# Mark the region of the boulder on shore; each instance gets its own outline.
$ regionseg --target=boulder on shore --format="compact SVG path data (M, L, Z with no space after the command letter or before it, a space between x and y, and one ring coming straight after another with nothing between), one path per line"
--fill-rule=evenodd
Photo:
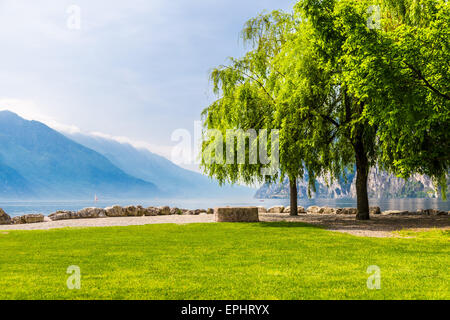
M176 207L172 208L170 210L170 215L182 215L183 213L184 212L180 209Z
M0 225L11 224L12 220L10 216L3 211L4 210L0 208Z
M149 207L145 209L145 216L157 216L159 213L159 209L155 207Z
M332 214L336 214L336 211L338 211L334 208L328 207L324 207L320 209L322 209L322 212L320 213L325 214L331 215Z
M4 210L0 208L0 225L2 225L11 224L12 222L11 217L3 211Z
M101 218L106 217L106 213L105 209L100 208L88 207L90 208L85 208L81 210L76 213L76 216L72 217L75 219L97 218Z
M48 217L53 221L63 220L74 219L77 215L77 213L72 211L65 211L59 210L61 211L56 211L56 212L49 215Z
M319 214L323 213L323 208L316 206L311 206L307 208L306 212L309 214Z
M283 213L285 208L284 206L274 206L270 208L266 211L269 213Z
M12 219L12 223L15 224L22 224L39 223L44 222L45 217L41 214L25 214L27 215L13 217Z
M207 211L203 209L197 209L193 210L190 210L186 211L185 215L194 215L207 214Z
M126 206L128 207L124 207L123 209L125 216L132 217L143 216L145 213L145 211L142 206Z
M356 217L357 212L357 208L343 208L340 210L338 210L338 214L349 215L355 215Z
M382 215L396 216L409 215L409 212L408 211L394 210L390 210L382 212Z
M297 212L298 214L302 214L306 213L305 208L300 206L297 207ZM291 207L289 206L288 206L283 210L283 213L289 213L290 215L291 211Z
M449 214L449 212L437 210L438 209L428 209L426 210L419 210L418 209L417 214L423 215L440 216L445 216Z
M126 216L126 210L125 210L121 207L117 205L115 206L105 208L106 216L109 217L122 217Z
M258 207L258 213L267 213L267 208L266 208L262 206L258 206L257 209Z
M168 206L162 206L157 208L159 209L158 215L170 215L170 207Z

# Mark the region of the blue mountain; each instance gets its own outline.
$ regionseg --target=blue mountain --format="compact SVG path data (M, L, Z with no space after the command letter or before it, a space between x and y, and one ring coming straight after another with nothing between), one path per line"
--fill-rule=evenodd
M97 152L75 142L60 133L37 121L28 121L9 111L0 111L0 197L9 199L13 198L68 199L90 199L96 194L100 194L104 197L150 197L162 194L153 182L136 178L120 169L104 156Z
M74 134L66 134L67 137L103 155L116 166L125 172L131 175L147 181L151 181L157 185L159 189L163 191L165 195L172 197L181 198L193 197L198 198L209 198L214 197L221 198L228 197L243 198L245 197L252 198L255 191L250 188L239 186L221 186L215 181L201 174L179 167L164 157L155 154L145 149L136 148L128 143L121 143L111 139L90 135L76 133Z

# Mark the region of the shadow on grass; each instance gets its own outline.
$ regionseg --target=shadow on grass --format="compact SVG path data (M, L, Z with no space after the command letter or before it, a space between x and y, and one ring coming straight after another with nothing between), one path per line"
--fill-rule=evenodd
M304 223L298 222L288 222L282 221L284 222L263 222L259 223L259 226L269 228L301 228L320 229L325 229L321 226Z

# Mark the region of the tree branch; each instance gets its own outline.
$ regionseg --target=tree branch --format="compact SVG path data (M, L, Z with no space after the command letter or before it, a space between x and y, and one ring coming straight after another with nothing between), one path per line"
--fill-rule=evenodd
M450 100L450 96L440 92L439 90L432 86L429 82L423 75L420 70L418 70L412 66L412 65L405 62L404 62L408 67L411 70L415 73L418 78L424 82L425 86L441 97L447 100Z

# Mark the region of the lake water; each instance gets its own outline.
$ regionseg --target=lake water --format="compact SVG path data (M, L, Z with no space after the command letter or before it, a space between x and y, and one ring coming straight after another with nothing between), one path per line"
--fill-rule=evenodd
M74 200L58 201L4 201L0 200L0 207L7 213L12 216L34 213L41 213L47 215L58 210L67 210L76 211L86 207L98 207L102 208L114 205L127 206L127 205L158 206L165 205L188 209L205 209L220 206L259 206L270 207L276 205L289 206L289 199L271 199L267 200L249 199L151 199L129 200L101 200L97 202L91 201ZM436 199L370 199L370 206L379 206L383 211L388 210L402 210L415 211L419 209L438 209L444 211L450 211L450 201L444 201ZM298 204L306 208L312 205L336 207L356 207L356 200L350 199L299 199Z

